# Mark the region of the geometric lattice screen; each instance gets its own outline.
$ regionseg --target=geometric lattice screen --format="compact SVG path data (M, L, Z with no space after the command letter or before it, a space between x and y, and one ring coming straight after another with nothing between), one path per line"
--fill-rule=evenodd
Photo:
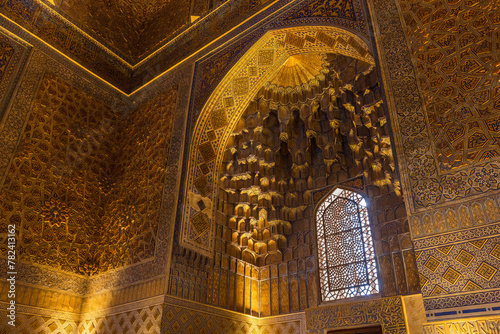
M320 206L316 215L319 270L322 302L378 293L379 289L374 249L365 199L357 193L344 189L337 188Z

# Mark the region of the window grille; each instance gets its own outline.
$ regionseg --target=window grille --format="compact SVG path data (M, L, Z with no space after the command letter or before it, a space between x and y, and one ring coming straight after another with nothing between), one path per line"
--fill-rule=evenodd
M318 252L319 272L322 301L329 301L378 293L379 289L374 248L365 200L360 194L344 189L337 188L320 206L316 215Z

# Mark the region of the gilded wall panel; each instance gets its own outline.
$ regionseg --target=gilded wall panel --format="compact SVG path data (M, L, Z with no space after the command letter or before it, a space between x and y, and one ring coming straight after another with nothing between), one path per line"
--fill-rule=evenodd
M60 64L38 50L34 49L25 67L24 74L20 77L17 89L11 97L10 104L4 119L0 133L0 146L2 150L0 168L2 184L9 173L13 172L6 170L14 156L20 157L20 153L23 149L19 142L27 132L31 133L32 129L24 127L34 101L40 101L41 97L36 95L45 72L49 66L53 78L59 77L61 91L54 90L50 93L66 91L65 94L54 96L55 100L60 102L66 106L72 102L67 100L63 103L61 97L70 96L76 92L81 93L86 97L92 96L111 104L116 95L101 83L90 80L83 80L77 75L82 73L81 69L75 68L73 64L62 58ZM18 279L31 284L42 284L48 287L55 288L81 294L85 291L84 278L55 271L46 267L34 267L26 262L17 262L16 267L18 274ZM25 172L33 172L35 177L39 176L41 165L46 171L53 172L58 176L65 173L64 169L65 163L52 165L52 161L47 161L47 154L40 151L37 145L36 151L32 152L30 159L36 159L36 153L42 153L42 160L34 163L34 170L27 171L25 166ZM14 196L19 199L19 194L9 191L2 194L4 202L7 206L2 212L2 223L7 224L6 215L12 218L14 207L22 204L25 210L32 212L33 208L28 206L24 207L24 203L5 201L6 196ZM57 134L63 131L60 126L48 127L55 120L43 116L40 120L41 132L37 131L37 136L43 133L45 137L52 131ZM46 137L41 139L37 138L32 138L36 144L41 144L44 149L49 149L42 143ZM55 158L64 160L66 153L66 147L59 148L63 155ZM70 81L74 86L71 92L64 90ZM22 176L25 181L34 182L32 177ZM6 273L6 260L2 259L1 265ZM27 196L40 196L35 193L23 193ZM26 219L34 219L33 215L29 215ZM37 112L43 111L45 107L41 107ZM84 72L83 78L88 79ZM18 167L11 164L14 169ZM19 218L17 214L13 219ZM103 139L96 136L97 140ZM32 117L31 122L36 121ZM24 220L25 216L19 216ZM54 179L46 182L51 183ZM26 201L30 202L26 196Z
M474 226L486 225L498 222L500 220L499 211L499 196L485 196L476 199L463 202L459 204L453 204L437 209L430 209L423 213L413 215L409 218L413 239L425 239L426 236L431 236L439 233L470 228ZM422 244L424 240L418 242Z
M170 224L160 231L159 222L167 219L160 212L163 198L171 199L175 192L162 192L165 178L176 179L175 169L165 167L173 164L167 156L178 156L183 139L179 135L172 141L174 148L169 147L174 120L177 124L176 131L183 131L183 115L173 116L177 103L176 86L171 84L162 87L156 91L165 93L147 104L142 104L142 109L131 115L128 122L118 117L109 105L116 105L116 100L123 98L84 73L82 78L80 69L69 62L60 64L35 49L5 119L1 134L4 169L10 164L10 169L2 175L10 190L2 192L2 202L6 209L2 211L3 224L21 218L19 244L22 248L21 262L16 263L20 280L34 284L39 283L78 293L85 293L84 277L68 276L65 272L88 275L113 268L152 259L158 234L170 233ZM142 276L137 271L135 276L119 275L129 283L135 279L149 278L159 273L149 274L147 270L141 270ZM129 252L128 247L116 247L118 241L122 245L125 239L138 248L139 252ZM103 285L111 287L106 277L99 277L99 284L90 284L91 289L99 289ZM147 126L148 122L154 122L154 136L147 133L138 126ZM133 187L142 190L142 195L132 196L123 194ZM98 228L114 227L115 234L100 233ZM123 143L133 146L136 152L128 151ZM45 264L45 267L33 267L29 263ZM158 257L162 264L167 250ZM154 266L153 271L165 270L162 266ZM169 247L163 242L159 250ZM113 278L112 286L116 286L117 279ZM151 200L153 206L143 203ZM141 159L148 159L147 163L140 162ZM33 103L33 109L25 108ZM16 185L22 187L16 193ZM128 133L136 135L134 140ZM121 159L111 160L118 155ZM28 117L25 129L23 123ZM105 206L108 212L102 213ZM93 213L85 214L86 209ZM86 223L79 223L82 218ZM32 221L32 227L27 226Z
M275 333L305 333L305 322L304 313L298 313L293 315L263 318L258 318L232 312L175 298L166 298L163 308L162 327L161 333L250 333L254 334Z
M176 297L188 299L192 301L224 308L233 311L241 312L259 317L268 316L274 316L301 311L317 305L317 287L316 258L311 256L298 260L291 260L277 264L261 267L261 268L216 252L214 263L210 264L207 257L201 256L193 251L179 247L175 247L170 272L168 294ZM231 283L235 279L235 286Z
M96 38L112 50L117 50L124 58L133 64L143 54L154 49L157 43L177 32L189 23L190 1L181 2L183 3L158 0L150 0L136 1L130 0L113 3L105 1L85 1L63 0L57 6L58 10L74 24L87 33Z
M263 19L291 9L286 15L269 25L271 29L306 23L312 18L320 24L332 24L346 26L366 35L366 29L363 10L359 0L339 0L324 8L319 1L307 1L298 4L285 0L276 1L262 0L237 0L225 1L215 10L193 23L189 23L190 2L183 2L183 6L157 1L130 1L122 2L115 7L105 2L86 2L67 0L54 2L42 0L27 2L9 1L0 3L0 9L9 20L2 18L2 24L19 34L28 33L8 20L14 21L49 44L122 90L128 93L140 87L169 68L207 46L214 48L209 44L223 35L222 40L226 41ZM164 21L165 15L173 19ZM253 14L252 20L244 20ZM147 58L148 62L140 62ZM230 31L229 36L223 36Z
M6 31L2 30L0 33L0 121L3 120L4 115L16 85L19 79L19 73L24 67L30 48L28 44L15 37Z
M149 197L156 196L155 203L161 204L161 181L164 177L161 156L168 150L171 108L175 106L175 94L167 93L161 101L163 108L158 103L148 106L131 116L129 126L118 119L110 108L98 102L51 74L47 74L43 79L17 151L3 184L4 221L18 226L21 241L19 245L23 250L21 260L46 265L74 273L90 275L126 264L142 261L153 255L158 207L149 212L136 203L148 203ZM144 120L155 120L146 111L154 109L158 119L153 124L163 127L155 132L158 137L142 133L143 137L128 137L131 150L121 153L122 165L116 165L112 154L120 154L120 150L116 150L114 142L126 143L123 133L134 133ZM140 251L134 253L135 259L122 247L123 255L115 253L121 249L113 244L117 242L121 244L133 242ZM141 198L140 192L136 192L133 198L124 194L130 187L130 181L136 186L136 190L143 189L146 198ZM147 219L152 224L145 229L140 222ZM113 234L102 233L104 228L116 229ZM148 163L136 161L137 157L150 159ZM152 189L150 184L152 175L157 178ZM147 217L139 216L138 212L144 213ZM153 245L147 246L146 240ZM146 172L149 177L143 178Z
M155 159L142 166L138 162L148 158L135 154L136 159L128 168L141 170L133 178L146 187L147 191L152 191L148 196L157 198L160 193L157 187L162 187L161 194L161 202L150 203L149 209L155 208L156 212L149 211L148 215L154 213L158 218L157 222L143 221L145 225L136 231L145 235L153 233L148 224L157 224L156 240L145 239L145 243L155 243L155 256L145 260L141 260L132 266L126 266L118 270L109 271L89 278L88 293L95 293L108 289L113 289L119 286L128 286L134 283L151 279L163 275L168 275L168 271L173 244L172 244L175 222L175 214L177 207L178 185L181 181L179 175L181 168L179 160L183 151L186 115L189 99L189 87L191 75L185 75L193 70L190 63L179 67L168 76L156 81L137 95L137 111L143 110L144 114L138 114L134 119L152 127L165 126L170 127L171 132L148 134L147 130L143 131L137 126L131 125L130 129L137 130L136 147ZM145 205L141 202L134 203L135 197L130 194L137 185L133 184L126 197L134 205ZM159 140L161 144L152 151L145 144L152 144ZM160 185L149 181L145 182L150 176L162 181ZM162 118L160 124L151 124L150 121ZM153 108L158 108L161 112L148 114L148 110L152 112ZM157 174L146 172L146 170L164 174L161 179ZM121 234L130 235L133 231L125 230ZM125 141L132 140L123 132ZM121 189L125 190L125 186L127 181L121 184ZM134 155L132 151L125 154ZM140 216L145 214L139 210ZM169 141L164 140L168 135ZM125 177L121 180L130 180ZM147 194L145 189L142 194Z
M325 23L341 25L356 31L364 35L367 35L366 23L361 2L358 0L338 0L330 1L326 3L319 0L308 0L284 14L275 24L279 26L285 24L302 23L301 20L306 19L313 19L318 23Z
M28 309L18 308L17 311L15 323L15 328L5 322L0 323L0 331L6 333L75 333L78 327L78 317L74 314L56 314L56 311L49 315L46 311L45 314L36 314L38 310L31 308ZM1 315L2 319L7 319L5 310L8 304L2 304L2 308ZM32 314L34 310L36 313Z
M425 283L422 288L422 292L425 297L446 293L452 293L476 291L486 289L497 288L499 284L500 280L497 272L500 265L498 253L500 238L496 236L489 235L487 238L475 239L465 242L457 242L441 246L419 250L417 263L421 276L421 283Z
M162 306L157 304L152 304L139 309L129 310L127 312L117 313L112 315L98 316L94 318L89 317L89 315L84 315L82 320L78 323L78 332L83 333L96 334L117 332L115 333L156 334L161 333L162 323Z
M165 170L166 159L169 149L172 130L173 116L177 100L177 88L173 87L140 107L126 118L122 127L115 132L114 145L108 157L109 165L104 165L106 175L101 182L101 190L105 192L102 221L110 233L106 233L103 243L107 247L101 250L104 261L100 261L99 266L103 271L125 265L141 262L154 256L163 192L163 183L166 175ZM129 249L136 249L132 253Z
M35 97L39 82L43 74L44 69L41 63L43 57L41 53L35 52L29 65L25 75L21 80L19 91L21 92L12 98L12 104L8 113L3 118L2 126L0 134L0 147L1 151L0 166L0 174L3 180L7 168L10 162L10 158L16 149L19 138L22 132L24 123L29 110L25 105L30 105Z
M423 328L425 334L448 334L457 333L470 334L474 333L481 334L489 334L498 333L500 329L500 319L497 317L493 317L489 318L478 318L458 320L453 320L434 323L424 324Z
M404 314L403 301L401 297L386 298L366 300L362 302L351 302L338 305L322 306L306 310L306 315L307 329L308 333L322 333L326 330L331 330L364 326L369 325L381 325L383 329L384 333L407 333Z
M83 313L90 313L112 307L116 307L120 305L127 304L163 295L165 292L165 278L159 278L124 287L117 287L113 289L100 292L86 297L82 304L80 312Z
M494 10L495 2L465 1L449 1L439 0L423 3L401 0L400 3L407 35L417 72L417 78L422 94L426 97L425 110L436 158L436 166L443 172L465 166L469 166L499 157L497 137L500 130L495 112L499 108L498 95L500 88L498 81L494 79L499 61L497 57L497 33L500 26L500 14ZM472 187L498 187L488 184L488 180L480 181L481 177L476 171ZM448 193L444 197L455 198L456 194Z
M479 227L475 227L454 232L442 234L437 236L415 239L414 241L422 291L425 298L424 302L427 310L436 310L442 308L465 307L471 305L489 304L497 302L499 297L498 289L500 276L498 276L499 258L499 227L496 223ZM451 293L454 296L446 296Z
M92 238L99 244L100 230L94 222L101 213L100 206L102 199L98 185L101 175L98 168L105 162L106 154L105 149L110 143L111 123L116 123L116 117L111 110L101 103L95 102L88 95L84 94L52 74L46 74L43 78L18 147L2 185L3 222L16 225L19 235L18 246L22 249L19 260L50 266L65 271L83 274L91 272L96 264L91 253Z
M16 307L20 305L32 307L51 309L55 312L63 312L75 314L79 314L82 306L83 297L74 293L69 293L60 289L57 290L38 287L33 285L16 282L15 295ZM7 296L13 291L10 291L10 283L5 280L0 284L0 301L7 303L12 299Z

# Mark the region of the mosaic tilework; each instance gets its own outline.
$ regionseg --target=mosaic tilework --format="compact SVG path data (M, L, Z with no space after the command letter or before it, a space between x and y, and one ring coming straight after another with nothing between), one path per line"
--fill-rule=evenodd
M481 290L488 289L497 289L500 281L498 270L500 263L498 256L500 245L499 228L498 224L489 225L431 237L413 240L416 248L417 265L419 269L421 287L425 300L426 308L433 309L434 305L438 307L466 306L468 302L472 305L479 303L488 303L494 301L494 292L490 292L490 296L480 297ZM465 293L463 302L459 305L454 305L454 300L443 295ZM431 298L440 295L444 296L440 302ZM435 304L443 303L440 306Z
M269 1L246 0L242 1L226 1L215 11L204 17L202 21L192 27L184 34L180 34L178 38L163 45L158 53L153 56L148 62L157 74L176 63L177 59L181 59L212 40L214 36L219 36L237 23L241 22L241 17L258 12L251 19L237 27L227 35L223 37L221 41L226 42L242 33L255 24L265 19L276 17L276 20L257 30L247 42L247 47L251 45L269 30L292 26L311 25L311 20L319 24L327 25L346 26L366 36L367 35L362 5L359 0L350 1L344 0L336 2L334 11L323 11L316 1L293 1L289 0ZM141 82L146 68L141 65L138 70L134 72L134 85L139 86L137 81ZM355 14L355 20L349 20L341 17L347 12ZM270 6L261 12L256 11L267 5ZM289 14L296 17L292 19L284 19Z
M362 302L355 302L332 306L326 306L314 308L306 310L306 317L308 333L323 333L325 329L339 329L367 325L381 325L383 329L384 333L406 333L406 327L403 306L403 301L401 297L392 297L390 298L385 298L369 300Z

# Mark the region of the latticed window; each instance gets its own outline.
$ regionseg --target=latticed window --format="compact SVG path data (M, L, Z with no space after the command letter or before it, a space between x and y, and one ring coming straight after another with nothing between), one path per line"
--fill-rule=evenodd
M344 189L337 188L320 206L316 215L319 269L322 300L327 301L374 294L379 292L374 248L365 200L360 194Z

